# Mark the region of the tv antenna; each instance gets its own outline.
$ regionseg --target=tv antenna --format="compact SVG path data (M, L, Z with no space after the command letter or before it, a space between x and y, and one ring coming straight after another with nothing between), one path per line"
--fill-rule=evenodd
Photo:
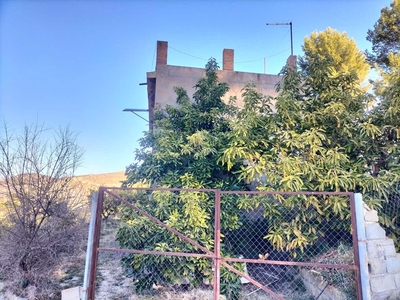
M290 26L290 30L291 46L291 54L293 57L293 43L292 26L292 22L288 22L290 23L266 23L267 27L268 26L274 25L272 26L279 25L288 25Z

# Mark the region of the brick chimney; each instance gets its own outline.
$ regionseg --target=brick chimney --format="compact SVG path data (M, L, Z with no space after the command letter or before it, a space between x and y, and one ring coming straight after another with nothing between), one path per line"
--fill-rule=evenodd
M286 63L288 68L296 68L297 66L297 56L293 55L290 55L288 58Z
M157 41L157 51L156 66L156 70L158 65L166 65L167 63L168 44L168 42L166 41Z
M223 70L232 71L234 70L234 50L232 49L224 49L223 52Z

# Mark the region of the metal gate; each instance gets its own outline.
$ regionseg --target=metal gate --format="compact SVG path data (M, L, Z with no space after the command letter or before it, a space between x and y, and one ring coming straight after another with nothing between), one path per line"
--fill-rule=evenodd
M253 299L251 295L265 293L271 299L290 299L294 295L305 293L317 299L326 293L347 299L361 299L357 235L353 193L337 192L275 192L223 191L216 189L158 189L137 188L127 189L99 187L90 263L88 285L86 291L87 299L95 299L96 275L99 252L118 252L128 254L127 258L132 257L140 257L146 268L142 268L142 279L151 278L149 282L160 280L165 284L171 283L180 271L186 284L196 280L196 276L203 277L203 283L213 287L213 300L220 299L221 290L230 299ZM135 215L135 220L146 224L148 232L142 232L145 241L137 243L134 248L128 245L118 248L100 248L100 235L102 216L105 204L109 204L119 203L120 219ZM168 203L177 203L188 212L188 219L174 218L173 206ZM148 249L146 241L157 235L160 240L156 247ZM189 213L199 210L197 219ZM191 265L200 265L201 275L195 268ZM162 218L165 209L170 218ZM161 276L163 266L169 269ZM205 234L211 228L213 234ZM185 224L189 224L189 232ZM142 233L135 231L138 236Z

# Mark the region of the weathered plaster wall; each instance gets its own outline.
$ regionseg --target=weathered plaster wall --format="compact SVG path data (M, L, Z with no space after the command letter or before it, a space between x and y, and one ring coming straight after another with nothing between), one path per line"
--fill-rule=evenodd
M188 96L192 99L192 96L195 91L194 87L200 78L205 76L205 70L201 68L185 67L166 65L158 65L156 71L147 73L147 79L156 78L155 103L165 107L166 104L172 105L176 105L176 95L174 91L174 87L182 87L188 92ZM281 79L281 77L277 75L273 75L223 70L218 70L217 72L219 80L228 84L230 88L228 92L223 99L227 103L232 95L237 97L237 104L239 107L243 107L242 90L246 83L253 82L257 85L257 91L265 95L276 96L275 86Z
M167 65L168 55L168 42L164 41L157 41L157 61L155 71L147 73L148 106L149 112L149 128L153 129L153 113L156 106L176 105L176 95L174 91L174 87L181 87L186 90L191 100L195 91L194 87L200 78L205 77L205 72L204 68L198 68ZM257 87L257 92L270 96L276 96L275 86L283 77L276 75L234 71L234 49L223 49L223 69L217 71L220 82L224 82L228 84L230 89L223 99L227 103L232 95L237 98L236 105L243 108L242 90L247 83L254 82ZM286 64L296 66L296 56L290 56ZM272 103L273 108L276 103Z

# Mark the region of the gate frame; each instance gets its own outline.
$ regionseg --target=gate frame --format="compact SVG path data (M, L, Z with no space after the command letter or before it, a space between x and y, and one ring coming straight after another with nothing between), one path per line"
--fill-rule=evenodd
M214 272L213 289L213 299L218 300L220 295L220 269L221 265L252 283L277 299L281 300L285 299L250 277L227 263L232 262L253 263L294 266L331 268L340 269L351 269L355 271L356 287L357 300L362 300L365 287L361 285L359 251L355 196L353 192L290 192L244 191L222 191L218 189L158 188L132 188L100 187L98 191L96 213L91 216L91 224L93 219L94 224L93 236L88 239L93 243L87 248L91 250L90 260L88 254L86 263L90 266L88 273L88 287L84 286L84 299L95 300L96 274L97 270L98 256L100 251L130 253L154 255L184 256L189 257L201 257L213 259ZM221 230L220 226L221 216L221 194L258 194L271 195L275 194L290 195L344 195L349 198L350 206L352 238L353 246L354 264L350 265L325 264L301 262L246 259L221 257L220 248L220 242ZM214 252L211 251L197 243L171 227L112 192L112 190L162 191L210 192L215 194L214 227ZM176 252L168 252L141 250L110 248L99 248L104 197L104 193L111 195L115 200L129 206L140 214L145 216L154 222L178 236L185 241L206 253L205 254Z

